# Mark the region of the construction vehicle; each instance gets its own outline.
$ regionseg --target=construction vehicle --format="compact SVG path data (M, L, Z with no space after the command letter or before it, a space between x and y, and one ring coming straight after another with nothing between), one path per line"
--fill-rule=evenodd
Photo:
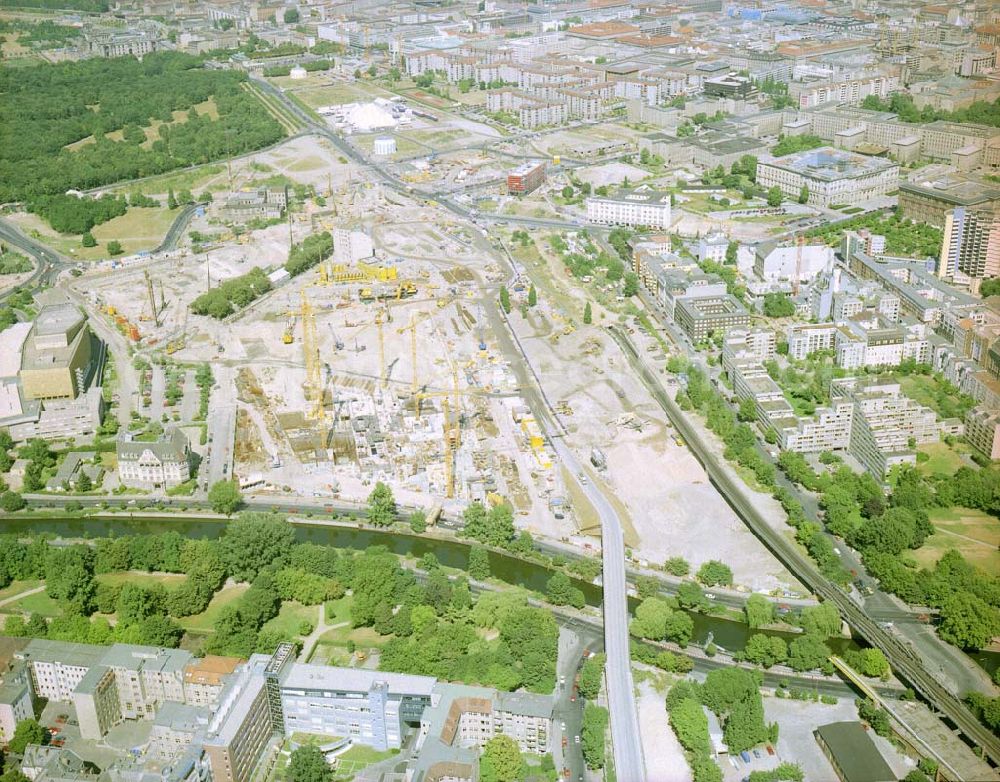
M285 345L293 343L294 339L295 316L294 313L289 313L289 318L286 324L282 337L282 341Z
M344 348L344 342L340 338L336 332L331 324L328 324L329 329L332 337L334 341L334 346L335 350L339 351Z

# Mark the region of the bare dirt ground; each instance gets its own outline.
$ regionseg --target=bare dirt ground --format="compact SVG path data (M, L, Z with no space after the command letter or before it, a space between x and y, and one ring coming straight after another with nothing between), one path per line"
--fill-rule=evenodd
M582 292L561 279L564 273L549 257L549 263L529 265L538 291L539 305L524 319L515 305L511 320L545 386L551 402L565 400L574 414L561 418L570 433L569 441L579 454L588 455L594 446L604 451L607 461L606 482L625 512L627 540L637 557L658 565L671 556L684 556L695 569L709 559L720 559L733 569L735 582L754 590L771 590L795 583L777 561L749 531L707 479L706 474L688 450L674 442L664 413L628 368L625 358L600 324L611 322L616 314L594 305L592 326L582 324ZM536 236L536 246L548 257L547 244ZM567 322L573 333L564 335Z
M690 782L693 778L691 770L687 763L683 749L670 726L665 705L665 693L658 692L650 681L643 681L638 688L638 709L640 730L648 780L652 782Z

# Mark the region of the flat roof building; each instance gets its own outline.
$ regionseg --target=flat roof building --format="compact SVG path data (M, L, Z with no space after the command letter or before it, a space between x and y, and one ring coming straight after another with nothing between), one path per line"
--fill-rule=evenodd
M859 722L839 722L821 726L814 731L814 735L822 750L833 766L841 782L894 782L897 777L877 749L866 731Z
M829 147L824 147L758 162L757 181L762 188L779 187L786 196L798 198L804 186L808 189L808 204L825 207L839 203L854 203L895 191L898 186L899 167L897 163L883 158L870 157Z
M715 334L723 334L731 328L747 328L750 322L749 313L730 293L720 296L697 298L684 298L677 301L674 312L674 318L677 323L688 335L692 342L699 342Z

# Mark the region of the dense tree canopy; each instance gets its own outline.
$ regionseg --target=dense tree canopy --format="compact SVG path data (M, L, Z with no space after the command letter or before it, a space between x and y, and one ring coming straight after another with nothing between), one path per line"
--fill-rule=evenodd
M198 58L173 52L147 54L141 62L133 58L99 58L13 69L0 67L0 93L5 95L5 117L0 132L0 201L31 200L64 193L70 189L86 190L123 180L147 176L264 147L281 139L285 133L260 102L240 86L247 76L234 70L204 70ZM113 141L104 134L147 126L155 119L162 120L157 139L146 149L144 133L124 132L122 141ZM193 110L194 106L212 97L221 117L216 121ZM188 111L187 122L173 123L172 111ZM91 137L95 141L70 151L66 146ZM56 4L91 2L95 0L59 0Z

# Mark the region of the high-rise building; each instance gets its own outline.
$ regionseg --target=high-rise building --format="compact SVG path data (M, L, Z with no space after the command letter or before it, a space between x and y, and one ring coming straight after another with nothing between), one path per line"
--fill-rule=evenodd
M962 280L966 278L973 282L973 287L978 289L978 281L984 278L1000 275L1000 208L976 208L958 207L946 213L942 245L938 266L938 276L944 279Z

